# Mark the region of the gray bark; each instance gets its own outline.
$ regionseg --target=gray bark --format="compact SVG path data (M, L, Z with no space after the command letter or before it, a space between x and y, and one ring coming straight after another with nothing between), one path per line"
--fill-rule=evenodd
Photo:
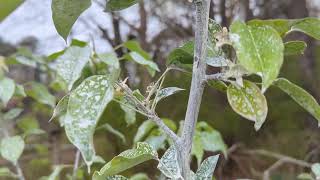
M192 146L192 142L200 108L205 83L206 75L206 64L205 60L207 43L208 29L209 9L211 0L195 0L196 10L195 48L193 67L193 72L191 85L190 92L184 125L180 145L178 154L183 178L186 180L190 179L190 157Z

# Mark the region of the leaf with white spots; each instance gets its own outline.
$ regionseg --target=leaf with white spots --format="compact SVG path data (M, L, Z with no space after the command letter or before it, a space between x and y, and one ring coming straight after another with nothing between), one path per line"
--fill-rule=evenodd
M89 61L90 59L91 54L91 50L89 46L83 47L72 46L67 49L63 55L59 56L57 60L56 60L53 68L54 68L59 76L64 80L68 87L68 90L71 90L74 84L80 77L84 68Z
M198 169L195 175L195 180L206 180L204 179L210 180L212 179L213 173L217 164L219 157L219 155L215 155L217 156L213 156L209 157L203 161L201 165Z
M174 145L172 145L164 154L161 158L157 167L165 176L171 179L177 179L182 178L180 170L180 164L179 166L177 151Z
M8 102L12 97L14 95L15 89L15 84L13 80L9 78L3 77L5 78L0 79L0 98L1 100L4 104L6 106Z
M298 175L297 178L297 179L302 180L315 180L311 174L307 173L302 173Z
M320 126L320 106L316 99L306 91L300 87L292 83L288 80L283 78L278 78L274 83L274 84L286 93L295 101L302 107L315 117L318 121Z
M216 67L223 67L228 66L229 62L228 64L228 60L221 56L217 56L213 57L208 57L206 61L206 62L209 66Z
M255 130L259 130L263 124L267 116L268 109L267 102L265 97L261 92L258 86L257 86L252 82L248 81L244 81L243 87L240 87L234 84L230 84L227 91L227 95L229 103L234 111L241 115L243 117L247 119L255 122Z
M127 180L129 179L125 177L120 175L116 175L112 176L109 176L104 179L105 180Z
M311 169L314 174L316 177L316 179L319 179L320 177L320 163L314 163L316 164L312 164Z
M98 75L96 76L92 76L86 79L74 90L70 94L67 110L67 113L63 121L68 139L81 151L84 160L89 168L92 163L95 156L95 152L93 142L93 137L95 129L99 119L107 105L111 101L113 97L113 87L109 80L107 76Z
M157 94L157 96L155 98L156 103L157 103L161 100L172 95L184 90L184 89L179 88L175 87L166 87L168 88L164 88L160 90L159 91Z
M247 25L239 21L235 21L230 28L232 37L231 40L235 48L238 60L240 64L244 67L250 72L262 76L262 92L265 92L266 90L278 76L281 67L283 62L283 56L284 46L281 38L279 34L272 27L268 26L259 26Z
M107 177L110 176L115 175L121 172L137 165L146 161L153 159L157 160L158 158L157 152L149 145L146 143L138 143L136 147L136 148L124 151L107 163L100 171L96 171L93 176L93 180L103 180Z
M0 148L1 156L5 159L11 162L15 165L22 154L25 144L23 140L20 136L15 136L11 137L6 137L1 140Z

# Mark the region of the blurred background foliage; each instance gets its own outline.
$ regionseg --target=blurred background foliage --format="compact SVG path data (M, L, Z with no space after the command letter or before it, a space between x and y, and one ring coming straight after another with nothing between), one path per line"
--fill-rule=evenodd
M260 179L261 173L273 163L275 159L246 153L246 149L262 149L283 154L311 162L320 162L320 132L314 119L285 94L275 87L270 88L266 94L269 104L269 113L266 122L260 131L256 133L250 122L235 114L230 107L224 94L207 86L203 99L199 120L206 122L221 133L224 140L229 148L228 157L221 160L215 173L216 179L227 180L227 179L244 178ZM193 38L194 28L194 7L185 0L145 0L123 12L109 13L104 14L105 22L101 22L98 17L88 13L80 19L70 36L85 41L89 41L97 51L107 52L114 47L128 40L137 40L143 49L147 51L159 66L161 71L165 70L167 56L172 49ZM52 113L52 107L38 103L30 98L26 98L21 101L12 99L6 108L2 108L3 113L15 107L23 107L23 111L16 121L21 123L12 123L9 129L11 134L24 132L24 128L34 126L47 132L37 136L26 137L26 147L20 163L27 179L36 179L50 174L52 170L52 165L73 163L76 150L68 141L63 130L57 121L48 123ZM316 0L212 0L210 16L227 28L234 19L246 20L255 19L287 18L320 17L320 2ZM320 43L299 33L293 33L286 40L299 39L307 42L308 47L303 56L289 56L284 60L290 62L283 65L281 77L285 77L304 88L320 101ZM94 138L97 153L107 161L121 152L132 147L134 138L140 124L146 120L141 116L137 114L137 123L130 125L126 123L124 114L117 103L111 103L107 108L101 119L99 124L107 123L125 135L125 142L109 131L98 130ZM7 57L19 54L35 60L63 48L64 44L57 34L45 36L28 36L0 32L0 56ZM160 102L157 111L160 117L172 119L178 127L180 121L184 119L191 76L178 72L172 72L167 76L164 87L171 86L182 88L186 90ZM63 96L63 92L56 91L45 70L36 64L35 66L17 64L9 65L8 76L24 86L29 80L46 84L58 100ZM144 93L147 86L159 76L151 77L148 71L130 62L121 63L123 71L122 76L127 78L131 87L138 88ZM22 23L27 24L33 22L32 26L41 26L38 21L26 19L22 22L17 19L15 13L24 14L28 13L24 7L39 3L32 0L27 0L20 8L0 24L0 30L6 32L15 25L23 27ZM295 179L297 175L305 170L293 165L285 165L274 173L273 179ZM125 176L141 172L149 173L151 180L156 172L155 163L151 162L125 172ZM103 5L101 1L96 1L90 11L99 11ZM83 168L78 171L79 179L90 179ZM119 48L116 52L120 57L127 51L123 48ZM0 167L9 164L0 158ZM71 169L65 168L61 174L70 173ZM43 18L43 21L52 23L51 18ZM55 45L49 46L41 47L48 42ZM93 169L102 167L98 163ZM81 28L85 33L80 36ZM29 31L21 28L17 31ZM196 168L196 160L192 166ZM34 17L40 15L35 12ZM207 152L205 156L211 155Z

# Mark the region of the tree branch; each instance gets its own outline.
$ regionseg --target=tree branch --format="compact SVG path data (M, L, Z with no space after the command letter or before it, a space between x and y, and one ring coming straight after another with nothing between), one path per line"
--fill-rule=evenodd
M147 115L148 119L152 120L163 132L164 133L176 144L179 142L180 138L166 125L164 123L161 118L158 117L154 111L147 107L139 100L134 96L132 90L125 84L121 82L120 83L116 83L116 85L122 89L127 97L130 99L130 102L134 103L135 107L140 111Z
M213 80L224 80L224 74L222 73L215 73L217 74L206 75L205 81L206 79L206 81Z
M207 53L207 46L208 26L209 14L210 0L196 0L194 2L196 6L196 12L195 47L193 67L193 73L187 110L182 135L182 141L180 145L179 158L182 167L181 168L183 178L187 180L190 179L190 157L194 132L197 121L203 94L204 88L204 84L206 76L206 66L205 57Z

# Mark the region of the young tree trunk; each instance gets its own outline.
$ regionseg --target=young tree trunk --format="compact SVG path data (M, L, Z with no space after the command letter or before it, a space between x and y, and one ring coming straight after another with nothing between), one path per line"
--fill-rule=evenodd
M180 143L179 148L178 154L183 178L186 180L190 179L190 156L192 147L192 143L196 124L199 112L205 83L206 69L206 64L205 60L207 43L208 31L208 24L209 14L210 0L195 0L196 10L196 15L195 38L195 44L193 68L193 72L191 85L190 92L184 125Z

